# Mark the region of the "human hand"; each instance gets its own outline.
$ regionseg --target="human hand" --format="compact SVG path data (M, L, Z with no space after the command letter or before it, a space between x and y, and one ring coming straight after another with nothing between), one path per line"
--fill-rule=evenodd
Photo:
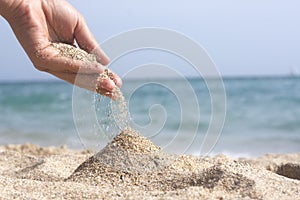
M102 51L91 32L90 32L84 19L69 3L64 0L11 0L6 2L6 8L2 10L0 14L8 21L14 32L17 38L34 65L38 70L47 72L55 76L68 82L90 90L99 92L101 94L112 97L112 92L115 86L121 87L121 79L113 72L111 78L96 84L97 76L104 71L103 65L109 64L109 59L106 54ZM96 56L98 63L86 63L82 61L69 59L58 55L58 51L49 45L53 42L59 42L74 45L75 40L81 49ZM0 0L2 4L6 0Z

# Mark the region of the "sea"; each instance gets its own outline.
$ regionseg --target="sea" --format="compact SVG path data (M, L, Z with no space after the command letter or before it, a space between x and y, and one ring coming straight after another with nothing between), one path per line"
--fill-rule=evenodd
M291 153L300 152L300 78L294 77L225 77L220 81L190 78L185 80L172 79L148 80L133 79L123 80L122 90L129 113L130 127L137 130L167 152L179 154L183 153L195 155L210 155L223 154L233 157L250 157L259 156L269 153ZM119 111L114 109L117 102L101 96L60 81L43 81L39 82L0 82L0 145L31 143L43 146L57 146L66 145L70 148L100 150L116 135L120 133L123 128L118 120Z

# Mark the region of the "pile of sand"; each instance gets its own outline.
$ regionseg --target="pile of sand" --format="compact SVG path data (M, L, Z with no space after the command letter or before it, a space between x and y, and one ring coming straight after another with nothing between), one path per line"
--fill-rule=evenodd
M300 191L300 183L293 180L285 180L285 185L282 184L283 178L271 172L252 166L248 163L243 161L240 162L232 160L224 156L220 156L213 159L208 157L203 158L181 155L169 155L162 152L159 148L137 132L132 130L126 130L119 135L101 151L94 155L79 166L75 171L66 181L84 182L91 185L100 186L104 183L109 184L114 187L122 187L129 188L136 187L143 191L181 191L190 188L198 187L201 190L207 190L213 193L222 193L225 197L248 198L258 199L265 198L274 198L290 196L296 196Z
M83 163L78 167L68 180L77 181L87 181L92 184L97 184L108 181L113 185L121 183L129 185L133 184L134 186L140 179L138 178L146 175L156 173L167 167L174 158L160 151L160 148L155 145L137 132L131 129L128 129L123 131L110 142L106 147Z

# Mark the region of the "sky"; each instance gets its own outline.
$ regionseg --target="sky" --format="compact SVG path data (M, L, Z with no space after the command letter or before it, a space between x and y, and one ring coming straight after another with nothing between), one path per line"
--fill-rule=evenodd
M90 28L100 44L104 41L113 36L129 30L146 27L156 27L169 29L177 31L191 38L204 47L223 76L259 76L286 75L292 71L300 71L300 1L296 0L211 0L207 1L195 0L182 1L176 0L154 0L150 1L138 0L110 0L90 1L70 0L69 2L84 16ZM54 79L51 75L37 71L33 66L16 39L6 21L0 17L0 81L31 80L43 80ZM130 70L130 62L127 58L126 67ZM135 60L141 57L130 56ZM143 56L147 56L146 50Z

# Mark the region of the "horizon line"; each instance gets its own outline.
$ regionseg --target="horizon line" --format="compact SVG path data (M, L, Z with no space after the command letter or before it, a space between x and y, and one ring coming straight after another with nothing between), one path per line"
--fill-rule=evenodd
M284 74L286 75L225 75L221 76L221 79L227 80L234 79L262 79L291 78L300 78L300 76L293 76L289 74ZM48 78L44 79L22 79L0 80L0 84L20 83L44 83L59 82L66 83L66 82L57 78ZM147 77L143 78L136 77L132 77L130 78L126 78L121 80L132 81L151 80L176 80L179 78L175 77L160 77L154 78L156 77L151 78ZM186 78L191 80L196 79L208 79L212 80L220 77L210 76L212 77L206 77L186 76Z

